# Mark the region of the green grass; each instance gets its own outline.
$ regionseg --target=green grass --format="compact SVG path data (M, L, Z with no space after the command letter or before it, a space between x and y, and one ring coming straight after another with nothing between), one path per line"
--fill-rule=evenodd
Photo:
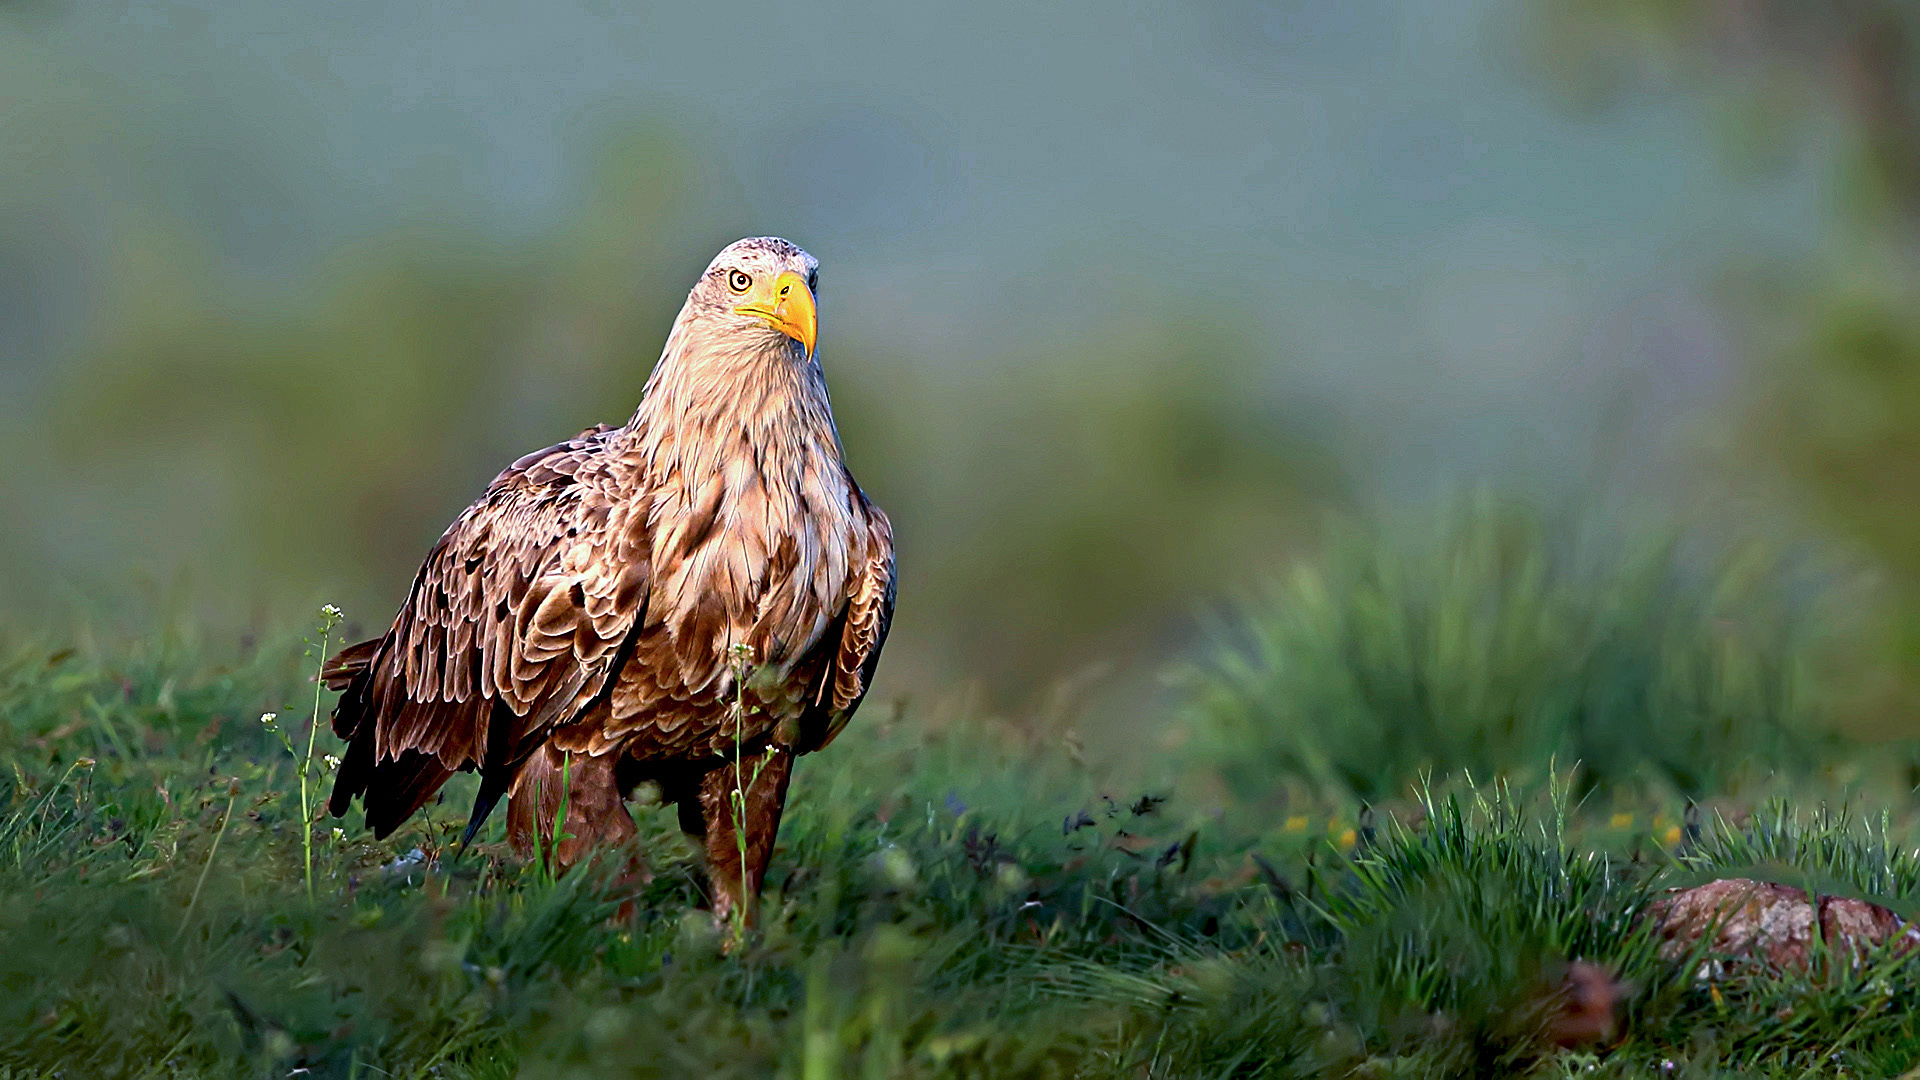
M180 630L113 645L0 638L0 1077L1032 1077L1036 1078L1898 1076L1920 1065L1920 972L1893 955L1811 976L1734 966L1701 983L1698 961L1661 958L1642 915L1661 890L1741 874L1872 900L1920 917L1920 825L1903 772L1914 748L1849 744L1830 723L1837 708L1820 660L1836 634L1816 592L1793 588L1766 562L1697 565L1663 543L1581 553L1526 513L1472 506L1423 548L1354 538L1249 610L1216 656L1189 671L1193 707L1164 722L1179 750L1156 761L1163 785L1090 764L1067 731L874 703L833 747L799 765L757 932L729 934L704 911L698 859L665 807L636 813L651 877L636 883L590 867L557 879L507 853L497 820L472 851L455 856L471 778L382 844L351 821L302 823L326 781L327 733L311 744L313 647L219 648ZM1598 965L1621 987L1612 1040L1557 1045L1558 988L1574 963Z
M1896 1075L1920 1061L1920 977L1895 963L1841 974L1830 984L1752 974L1708 988L1656 955L1634 917L1655 888L1733 871L1785 875L1907 907L1919 876L1907 814L1863 824L1843 814L1762 807L1738 825L1711 815L1684 859L1665 844L1684 807L1657 794L1577 802L1566 776L1530 792L1454 781L1377 811L1366 834L1359 804L1332 798L1279 817L1192 804L1179 791L1117 789L1061 753L988 725L936 732L880 709L801 769L768 890L766 928L735 949L702 910L692 850L659 807L639 814L655 876L628 887L591 871L551 881L491 843L456 861L447 845L466 808L453 799L382 845L325 820L312 832L314 897L307 893L295 761L258 715L308 695L297 645L222 667L191 641L163 640L118 650L12 646L0 674L0 1076L550 1076L1039 1077ZM1575 958L1603 964L1630 986L1618 1045L1559 1051L1542 1038L1558 973Z

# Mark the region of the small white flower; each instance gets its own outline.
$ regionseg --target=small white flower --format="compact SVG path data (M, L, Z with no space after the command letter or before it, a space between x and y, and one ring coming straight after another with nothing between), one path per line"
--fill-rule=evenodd
M323 760L328 770L337 770L341 764L341 760L338 756L331 754L325 754Z
M263 712L260 717L260 723L265 726L272 727L277 717L277 712Z
M344 839L344 829L339 827L334 827L331 831L332 837L334 841L338 842Z
M342 609L330 603L323 606L321 612L323 616L331 620L337 620L343 617Z

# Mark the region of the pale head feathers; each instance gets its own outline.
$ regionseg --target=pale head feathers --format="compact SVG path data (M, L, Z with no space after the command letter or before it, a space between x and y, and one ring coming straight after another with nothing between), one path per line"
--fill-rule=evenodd
M738 240L720 251L694 284L673 329L677 333L685 326L706 348L759 347L771 350L793 351L794 342L754 317L734 313L740 298L737 290L729 286L735 274L744 274L754 283L770 282L786 271L798 272L807 282L808 288L817 294L819 262L814 256L787 240L775 237L757 237Z
M783 238L762 237L739 240L721 251L696 282L675 322L629 429L651 501L657 598L671 619L692 620L699 605L720 602L727 627L719 640L740 642L774 629L762 621L769 600L784 606L774 635L791 643L817 637L862 554L865 515L845 466L821 366L799 343L756 318L735 313L739 295L728 279L739 272L760 283L792 270L817 287L818 260ZM763 582L777 559L804 593L770 597L749 583Z
M629 428L645 445L645 455L656 477L667 463L658 459L665 453L682 459L679 463L704 476L724 470L726 455L751 446L760 469L787 474L803 460L825 457L837 466L842 456L825 380L816 356L809 356L799 342L752 316L735 313L738 295L727 279L737 272L768 283L786 270L805 274L810 292L817 286L819 261L793 243L773 236L738 240L720 251L695 284L673 325Z

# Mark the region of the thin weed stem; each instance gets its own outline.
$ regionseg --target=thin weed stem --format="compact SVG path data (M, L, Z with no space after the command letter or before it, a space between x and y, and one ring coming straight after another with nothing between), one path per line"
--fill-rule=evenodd
M236 779L229 784L229 800L203 868L197 880L181 925L175 936L176 942L184 935L191 925L194 912L213 863L231 819L231 813L240 789L239 783Z
M772 749L758 758L753 775L742 782L744 759L743 745L746 710L745 690L753 659L752 647L744 643L735 643L729 649L735 661L734 738L733 770L735 782L729 796L738 862L738 890L728 917L736 947L744 941L749 890L747 840L745 835L747 812L746 798L767 764Z
M305 754L300 759L299 769L304 881L309 903L314 899L312 834L314 816L310 796L311 769L325 683L320 673L324 668L330 642L331 631L343 617L340 609L329 603L321 609L320 638L316 660L316 672L314 694Z

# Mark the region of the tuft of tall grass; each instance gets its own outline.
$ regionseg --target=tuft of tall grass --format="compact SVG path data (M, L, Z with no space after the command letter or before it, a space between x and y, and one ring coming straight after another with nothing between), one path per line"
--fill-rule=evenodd
M1396 540L1372 528L1338 527L1326 548L1219 627L1213 654L1180 672L1193 700L1194 748L1242 794L1257 797L1290 776L1371 801L1403 795L1422 774L1457 772L1540 780L1551 760L1579 764L1582 791L1656 782L1692 795L1729 783L1745 772L1802 771L1827 760L1834 743L1813 677L1819 623L1776 561L1751 553L1696 567L1673 536L1605 544L1585 541L1529 508L1483 496L1451 508L1420 537Z
M1425 1050L1433 1066L1456 1075L1514 1075L1548 1057L1559 983L1573 962L1596 963L1610 980L1661 983L1673 977L1658 960L1649 928L1637 920L1653 878L1643 868L1607 852L1577 849L1568 836L1569 791L1563 777L1551 779L1545 807L1531 807L1504 782L1441 795L1422 784L1417 796L1418 829L1390 820L1383 838L1345 860L1346 884L1331 890L1318 912L1332 943L1327 992L1353 1043L1396 1058Z

